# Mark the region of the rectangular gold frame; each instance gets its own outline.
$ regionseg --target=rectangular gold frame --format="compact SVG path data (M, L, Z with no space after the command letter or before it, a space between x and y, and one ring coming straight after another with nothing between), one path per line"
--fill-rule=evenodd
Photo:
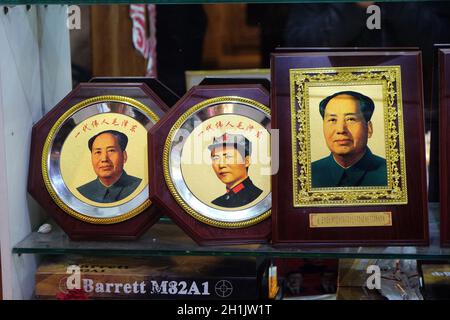
M401 84L401 71L400 66L390 66L372 67L363 67L308 68L298 69L290 69L290 77L292 148L293 180L293 201L294 207L311 207L369 205L404 204L408 203L407 190L403 118ZM388 175L388 187L357 187L311 188L311 159L308 86L325 86L362 85L365 84L378 84L383 86L383 102L385 129L386 160Z

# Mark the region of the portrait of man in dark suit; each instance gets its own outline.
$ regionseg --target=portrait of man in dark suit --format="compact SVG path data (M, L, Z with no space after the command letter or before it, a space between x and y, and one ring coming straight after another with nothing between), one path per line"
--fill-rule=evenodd
M255 186L248 175L248 170L250 165L251 147L251 143L247 138L240 134L230 134L226 133L221 136L213 138L213 143L207 147L211 151L212 167L217 176L226 186L226 193L212 201L213 204L221 207L232 208L244 206L250 203L256 199L261 195L262 190Z
M327 97L320 102L319 111L323 121L323 133L330 155L322 159L312 162L311 167L312 188L329 187L379 186L387 186L387 167L385 159L372 153L367 144L374 132L371 120L374 111L375 105L372 99L360 93L352 91L341 91Z
M91 153L91 161L93 169L97 175L96 179L77 188L78 191L85 197L93 201L101 203L112 203L123 199L132 194L142 181L142 179L129 175L125 172L124 167L128 156L126 150L128 142L128 137L123 133L113 130L108 130L99 133L90 138L88 142L88 147Z

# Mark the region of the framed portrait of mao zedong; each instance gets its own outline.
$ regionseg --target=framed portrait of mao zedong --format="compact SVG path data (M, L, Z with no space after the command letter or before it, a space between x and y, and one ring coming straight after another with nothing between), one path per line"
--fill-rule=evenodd
M147 133L165 113L168 108L155 92L143 82L118 83L91 83L81 84L77 87L33 127L33 144L31 152L29 183L29 191L67 233L73 239L134 239L158 220L160 215L149 199Z
M273 127L279 130L281 144L278 171L273 177L273 239L276 244L332 245L426 245L428 240L427 209L421 69L420 52L412 50L406 51L355 50L349 51L299 52L285 52L273 54L272 93Z
M149 149L160 161L150 162L151 199L165 208L167 213L177 224L200 244L248 243L266 241L270 233L271 197L271 122L270 111L268 107L269 97L267 90L262 85L248 84L201 85L193 87L173 108L162 121L149 132Z

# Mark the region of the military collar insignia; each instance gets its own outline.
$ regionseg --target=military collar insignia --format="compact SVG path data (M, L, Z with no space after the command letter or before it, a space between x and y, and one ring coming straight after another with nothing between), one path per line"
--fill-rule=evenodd
M228 193L231 193L229 192L236 194L241 191L247 186L251 183L249 177L246 178L246 179L237 185L230 189L228 187L226 191Z

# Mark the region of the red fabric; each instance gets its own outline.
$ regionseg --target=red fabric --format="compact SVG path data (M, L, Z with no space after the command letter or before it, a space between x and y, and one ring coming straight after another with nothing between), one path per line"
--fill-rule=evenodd
M241 183L231 189L227 189L226 193L227 192L228 194L231 190L233 193L237 193L239 192L246 187L243 185L245 184Z
M89 299L86 294L82 289L71 289L73 290L68 290L68 292L67 293L63 292L59 292L56 296L57 299L60 300L87 300Z

